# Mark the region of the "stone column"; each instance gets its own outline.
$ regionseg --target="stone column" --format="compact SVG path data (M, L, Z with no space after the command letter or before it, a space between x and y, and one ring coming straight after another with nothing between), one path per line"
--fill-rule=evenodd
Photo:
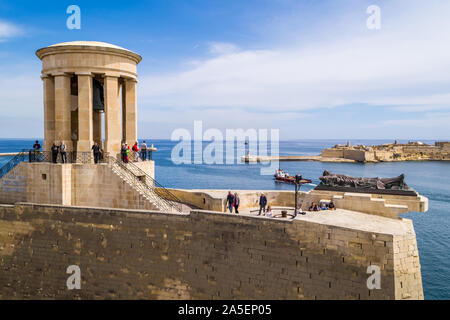
M44 136L43 151L50 151L52 145L55 139L55 86L54 77L47 75L41 77L43 81L43 87L44 107Z
M137 79L126 79L124 84L125 100L125 120L124 118L125 124L125 137L128 144L132 146L137 140L137 100L136 89Z
M78 81L78 136L77 151L82 152L91 152L91 148L93 144L93 101L92 74L88 73L80 74L82 73L77 73Z
M126 95L125 80L121 78L122 82L121 80L120 84L122 95L122 142L125 142L126 140L126 99Z
M120 120L121 116L119 87L118 76L105 75L104 79L104 83L105 111L105 144L104 148L105 152L109 152L109 156L114 156L120 153L121 141L121 124Z
M59 145L63 140L67 147L67 151L72 151L71 122L71 110L70 83L70 79L71 75L67 74L60 73L54 75L55 97L55 139Z

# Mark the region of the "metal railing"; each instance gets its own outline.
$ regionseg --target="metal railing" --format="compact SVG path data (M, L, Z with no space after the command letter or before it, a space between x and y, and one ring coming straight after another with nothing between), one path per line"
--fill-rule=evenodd
M39 162L62 163L95 163L95 158L93 152L68 151L64 154L60 152L54 153L51 151L39 151L29 150L29 162ZM107 163L108 153L99 153L98 163Z
M136 189L148 197L158 206L163 210L175 211L181 213L182 211L182 201L165 188L149 175L147 173L131 162L126 163L111 156L108 156L108 162L113 166L119 167L123 178L128 180Z
M25 161L27 155L27 151L25 149L20 152L20 153L16 155L11 159L4 165L0 168L0 178L2 178L10 171L15 167L21 162Z

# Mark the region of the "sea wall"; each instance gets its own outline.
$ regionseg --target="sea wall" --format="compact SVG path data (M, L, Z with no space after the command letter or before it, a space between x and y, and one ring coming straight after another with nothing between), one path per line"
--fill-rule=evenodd
M344 158L344 154L343 149L335 149L332 148L328 149L323 149L321 153L322 158L323 157L336 158Z

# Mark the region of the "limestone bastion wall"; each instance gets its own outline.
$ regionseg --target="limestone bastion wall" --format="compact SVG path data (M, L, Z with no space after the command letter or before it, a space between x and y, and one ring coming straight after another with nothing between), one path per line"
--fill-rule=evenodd
M18 203L14 205L0 205L0 299L43 299L48 298L71 299L128 299L142 298L149 299L423 299L423 293L415 234L410 220L387 218L342 210L327 214L308 215L289 220L201 211L193 211L189 214L173 214L140 210L131 210ZM65 271L69 265L78 265L81 270L81 290L68 290L66 286L68 275ZM369 290L367 286L367 268L370 264L379 266L381 274L381 288Z
M154 205L148 201L128 183L112 171L107 164L68 164L34 163L21 162L4 177L0 179L0 203L11 204L18 202L28 202L46 204L54 204L88 206L122 208L155 210ZM139 162L138 165L152 177L154 176L154 161Z

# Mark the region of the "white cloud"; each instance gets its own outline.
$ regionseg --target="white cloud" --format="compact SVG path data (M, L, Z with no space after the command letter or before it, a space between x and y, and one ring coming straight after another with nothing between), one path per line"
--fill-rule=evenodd
M221 42L213 42L209 43L209 53L214 54L222 55L225 54L229 54L234 53L239 51L239 47L231 43Z
M22 34L22 29L17 26L9 22L0 20L0 41L4 41L8 39L19 35Z
M273 47L268 46L265 50L241 50L230 44L217 44L209 49L219 55L195 63L190 70L172 73L141 76L140 102L146 106L162 106L199 108L216 107L243 107L261 110L302 110L356 103L361 103L377 105L381 103L394 106L423 108L450 107L450 32L450 20L441 12L450 12L450 2L434 1L434 6L426 7L418 2L402 7L382 8L382 16L390 16L391 20L383 24L380 31L360 30L356 27L347 25L348 30L334 31L334 39L327 38L311 45L295 44ZM438 87L445 88L435 92Z

